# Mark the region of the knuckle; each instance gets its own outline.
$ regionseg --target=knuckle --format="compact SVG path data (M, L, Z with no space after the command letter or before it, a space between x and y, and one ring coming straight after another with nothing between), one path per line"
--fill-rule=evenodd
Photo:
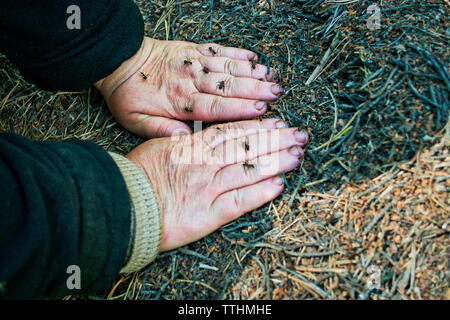
M232 59L226 58L224 64L224 73L229 74L233 74L235 72L236 68L236 66Z
M224 55L223 54L223 48L222 46L217 44L213 44L212 47L214 51L215 49L216 54L215 52L215 55L220 56Z
M232 76L228 76L225 80L225 85L224 90L226 95L229 96L234 96L236 90L235 89L235 83L236 85L235 78Z

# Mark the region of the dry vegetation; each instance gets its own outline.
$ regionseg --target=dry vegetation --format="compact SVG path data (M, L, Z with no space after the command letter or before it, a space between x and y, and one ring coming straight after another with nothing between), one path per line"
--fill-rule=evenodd
M439 143L430 148L418 153L412 161L404 163L373 179L358 185L345 185L333 193L306 192L301 196L296 196L292 207L283 200L273 211L276 217L274 227L263 241L254 245L258 249L240 279L232 288L233 298L242 299L296 299L313 298L358 299L374 298L379 299L450 299L450 289L448 285L449 250L450 242L448 235L450 228L450 203L448 193L450 189L450 121L446 133Z
M286 189L278 199L222 228L213 234L188 246L160 255L156 261L140 272L117 280L100 298L119 299L318 299L449 299L449 206L450 178L449 137L444 128L449 121L449 29L448 6L441 0L395 0L391 1L305 0L193 1L138 1L146 23L146 34L155 38L207 42L214 41L224 45L245 47L258 53L262 64L273 66L280 70L286 91L280 101L271 105L267 116L281 117L292 126L307 128L312 138L303 165L297 170L284 176ZM105 106L100 94L93 89L76 93L43 91L26 82L6 58L0 55L0 130L19 133L34 140L89 139L112 151L126 153L142 141L117 124ZM367 22L373 14L366 11L371 4L380 5L380 28L369 28Z

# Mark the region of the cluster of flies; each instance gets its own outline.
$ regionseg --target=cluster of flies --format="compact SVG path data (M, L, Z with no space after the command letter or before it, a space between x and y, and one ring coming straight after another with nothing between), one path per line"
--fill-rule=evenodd
M226 81L222 80L218 82L217 83L217 89L223 91L225 88L225 82ZM257 60L255 59L250 59L251 69L256 69L257 64ZM141 71L140 74L143 80L147 80L149 76L149 73L145 73ZM192 60L191 60L187 58L183 61L184 65L188 66L192 65ZM209 47L208 50L214 55L218 54L217 53L217 52L213 47ZM207 75L210 71L207 67L203 67L203 72ZM191 107L186 107L185 110L187 112L191 112L193 111Z

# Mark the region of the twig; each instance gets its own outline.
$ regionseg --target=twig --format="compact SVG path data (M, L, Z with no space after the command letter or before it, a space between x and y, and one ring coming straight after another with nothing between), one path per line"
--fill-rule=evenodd
M322 24L326 22L326 21L315 16L307 14L297 12L295 13L297 17L308 19L315 22L320 23Z
M309 280L300 274L295 271L288 268L283 265L279 262L277 262L277 266L278 266L289 273L297 277L304 282L306 282L308 285L309 286L319 293L320 295L329 299L333 299L331 295L320 287L313 283Z
M363 233L365 234L369 233L372 229L384 216L386 212L392 208L392 204L388 204L377 216L375 216L373 220L368 224Z
M324 257L336 254L336 251L315 252L309 253L300 253L292 251L285 251L286 254L298 257L307 258L320 257Z
M395 66L389 75L388 78L383 86L379 91L374 94L372 94L370 95L370 99L374 99L378 97L383 94L383 93L386 89L390 83L395 73L396 71L397 73L398 68L399 67Z
M185 279L177 279L176 282L194 283L194 284L203 286L216 293L217 295L218 293L219 292L207 284L203 282L196 280L196 281Z
M288 202L288 206L290 209L292 205L296 195L297 195L299 189L301 184L303 181L303 174L299 179L296 186L295 187L293 192L292 193Z
M332 99L334 106L334 117L333 132L337 131L336 130L338 117L338 110L336 101L334 96L330 89L329 89L327 85L325 88L326 88L330 95Z
M408 77L408 85L413 93L419 98L422 100L435 107L439 110L441 109L441 105L440 105L429 99L425 96L419 93L415 87L413 85L410 79Z
M213 18L214 6L214 0L210 0L210 19L209 23L210 35L212 32L212 22Z
M265 7L266 3L267 5L268 0L265 0L261 7L253 16L250 21L249 21L235 34L238 35L243 31L252 23Z
M358 110L352 117L342 130L337 134L335 136L331 137L329 141L314 149L311 151L317 151L329 145L338 139L342 136L346 134L352 128L350 125L358 115L360 112L360 110Z
M448 91L450 91L450 83L449 76L444 68L442 68L438 62L434 59L430 52L422 48L419 48L415 46L410 43L406 43L407 46L412 49L419 53L421 55L428 59L439 74L446 86Z
M180 251L180 252L188 255L192 255L205 260L212 261L214 260L212 259L207 257L201 254L196 252L189 249L183 248L179 248L178 251Z

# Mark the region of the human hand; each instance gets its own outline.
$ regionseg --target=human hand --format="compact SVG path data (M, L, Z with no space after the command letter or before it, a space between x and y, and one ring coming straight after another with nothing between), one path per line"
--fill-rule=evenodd
M170 250L202 238L223 225L244 214L261 206L277 197L285 187L279 174L292 170L298 166L304 154L303 149L308 139L307 133L296 128L288 128L280 119L266 119L262 120L243 121L212 126L201 132L169 138L152 139L140 145L126 156L145 172L159 202L162 213L162 237L160 251Z
M126 61L111 75L99 81L95 85L102 93L113 115L123 127L143 137L149 138L153 137L170 136L175 132L191 132L189 126L179 120L198 120L206 122L251 119L263 114L267 109L267 102L276 100L284 90L276 82L278 77L274 69L268 71L267 67L256 63L257 55L251 51L212 44L197 44L181 41L162 41L145 37L139 51L131 58Z

